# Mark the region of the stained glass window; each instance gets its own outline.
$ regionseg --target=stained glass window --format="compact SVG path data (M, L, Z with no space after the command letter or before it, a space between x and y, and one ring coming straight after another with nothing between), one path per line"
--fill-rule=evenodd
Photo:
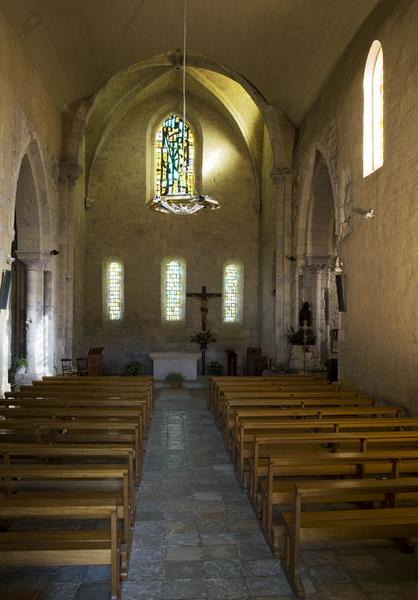
M163 261L162 270L162 312L164 320L170 322L183 321L185 316L186 280L186 271L185 262L180 258L168 258Z
M384 112L383 93L383 54L382 47L379 41L375 40L370 49L365 68L363 85L364 93L363 139L363 172L365 177L383 165L383 151L384 129L383 116Z
M166 119L156 134L155 139L155 180L156 194L161 196L168 195L190 193L194 193L194 177L195 149L193 132L189 126L184 124L181 118L174 114Z
M241 264L237 263L229 263L224 266L223 285L223 319L224 323L238 323L242 321L243 289L243 269Z
M123 277L123 262L112 260L107 263L106 274L106 308L107 318L112 321L117 321L122 319L123 311L123 290L124 286Z

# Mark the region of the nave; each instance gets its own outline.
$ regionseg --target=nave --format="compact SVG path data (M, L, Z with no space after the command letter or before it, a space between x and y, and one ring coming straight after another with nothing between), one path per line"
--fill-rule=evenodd
M200 390L162 390L157 391L154 413L146 445L146 456L136 502L136 514L128 576L122 587L122 600L252 600L266 598L273 600L290 600L294 598L278 560L274 558L260 530L250 502L238 483L220 432L206 406L205 393ZM384 540L304 545L301 569L307 600L412 600L417 597L417 560L414 555L402 554L392 542ZM105 567L20 568L1 569L2 585L9 590L10 599L18 598L17 592L37 588L46 600L108 600L110 587L109 570Z

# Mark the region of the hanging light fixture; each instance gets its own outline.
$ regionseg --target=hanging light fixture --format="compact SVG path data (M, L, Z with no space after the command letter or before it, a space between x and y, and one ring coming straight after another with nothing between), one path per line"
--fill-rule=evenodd
M215 199L207 195L197 194L194 187L192 193L180 193L163 195L157 194L152 199L147 202L147 206L151 209L157 212L181 215L192 215L203 210L215 210L220 208L219 202ZM183 171L187 170L185 146L186 144L186 137L185 133L186 127L186 57L187 35L187 0L184 0L184 17L183 42L182 90L183 104L183 133L181 138L182 150L182 159L183 163L181 167Z

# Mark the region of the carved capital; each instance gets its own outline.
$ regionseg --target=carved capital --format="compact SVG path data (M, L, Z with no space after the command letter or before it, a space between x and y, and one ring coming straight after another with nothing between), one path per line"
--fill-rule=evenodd
M292 174L292 170L290 167L286 166L278 166L280 167L275 167L271 172L271 178L274 185L277 185L284 181L284 180Z
M78 178L79 178L83 171L82 167L77 163L73 163L65 161L60 162L60 182L67 184L72 187L74 186Z
M37 251L16 251L16 255L19 261L23 263L26 266L27 270L34 271L41 271L50 270L50 255L43 252Z

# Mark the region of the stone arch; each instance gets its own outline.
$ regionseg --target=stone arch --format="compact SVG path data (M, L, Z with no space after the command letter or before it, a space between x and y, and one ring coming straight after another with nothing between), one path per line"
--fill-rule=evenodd
M43 159L39 144L33 134L28 131L25 144L20 146L20 164L14 179L14 186L15 240L13 244L16 259L25 270L25 296L24 315L26 331L26 355L30 377L39 376L48 371L52 362L49 351L51 343L51 332L49 327L51 304L50 250L51 234L48 188ZM15 315L11 314L11 328L13 333ZM19 294L19 290L14 290L14 294ZM11 351L15 347L11 341ZM22 282L22 271L20 279Z
M305 175L301 185L299 200L299 211L296 229L297 278L295 284L295 322L303 302L307 301L311 304L316 341L316 359L322 363L328 359L336 356L331 350L331 340L334 335L331 331L339 328L339 320L334 272L337 254L337 242L338 202L336 192L336 179L333 175L333 167L322 144L318 143L311 148L308 158L303 161L300 169Z

